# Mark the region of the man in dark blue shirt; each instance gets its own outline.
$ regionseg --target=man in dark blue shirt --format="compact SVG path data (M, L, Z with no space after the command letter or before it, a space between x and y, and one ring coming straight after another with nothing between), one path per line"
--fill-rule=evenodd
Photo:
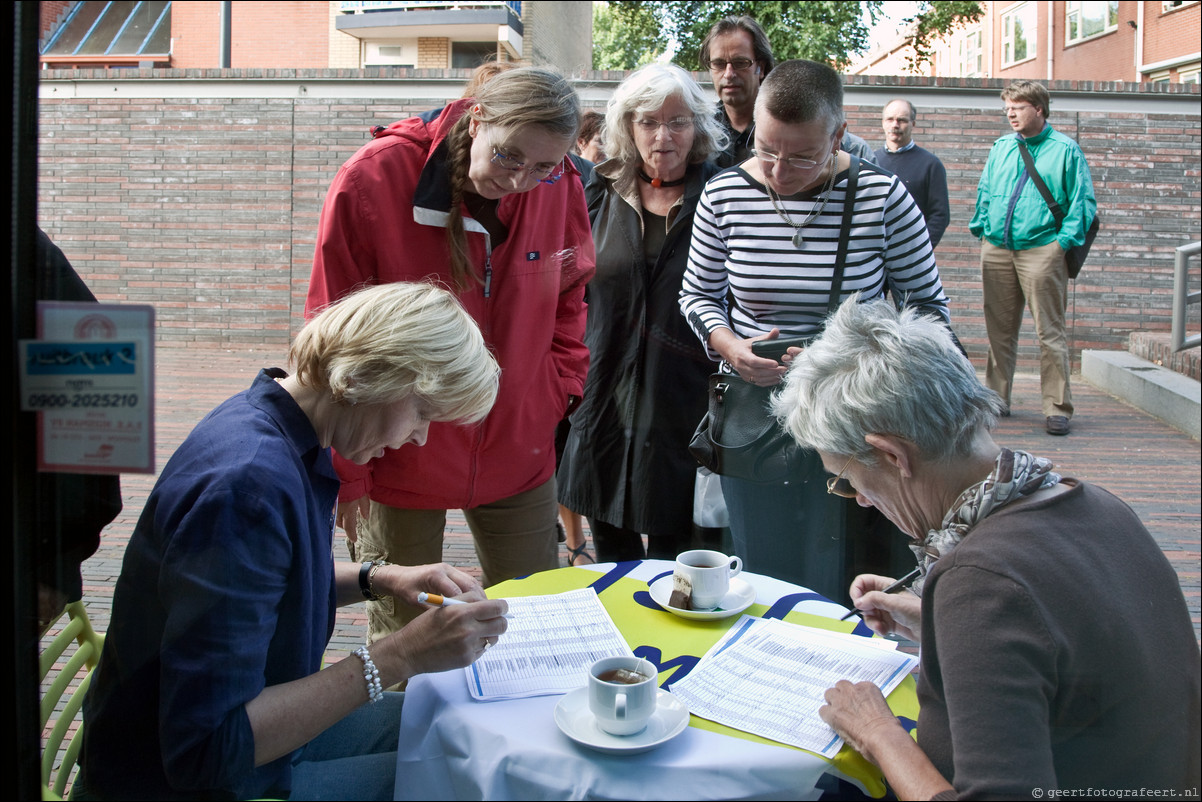
M902 181L924 215L932 247L937 246L949 224L950 216L946 171L940 160L930 152L916 145L912 137L917 114L914 106L908 100L896 99L887 104L882 113L882 124L887 147L875 150L876 163L893 173Z

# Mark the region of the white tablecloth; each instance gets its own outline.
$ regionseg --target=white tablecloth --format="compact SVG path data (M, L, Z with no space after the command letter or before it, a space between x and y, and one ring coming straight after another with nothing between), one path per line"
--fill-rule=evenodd
M480 703L470 697L462 670L413 678L407 688L399 740L396 798L403 800L720 799L817 799L816 781L832 764L811 753L776 745L768 745L690 727L673 740L648 752L628 755L606 755L573 742L557 728L553 714L560 695ZM757 603L768 605L784 595L803 590L794 585L746 572L740 575L757 590ZM847 609L832 603L814 600L800 603L795 610L839 618ZM627 576L647 580L672 569L672 562L646 560ZM588 567L603 574L613 563Z

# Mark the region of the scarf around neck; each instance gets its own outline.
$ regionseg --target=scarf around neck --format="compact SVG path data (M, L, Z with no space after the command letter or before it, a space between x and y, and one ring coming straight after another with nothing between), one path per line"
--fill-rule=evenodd
M916 556L921 574L911 587L915 594L921 596L924 583L929 571L940 558L949 555L980 521L1010 502L1059 483L1062 476L1052 470L1053 464L1050 460L1032 455L1024 451L1013 451L1003 447L991 472L986 478L963 491L943 518L942 528L930 530L925 538L909 546Z

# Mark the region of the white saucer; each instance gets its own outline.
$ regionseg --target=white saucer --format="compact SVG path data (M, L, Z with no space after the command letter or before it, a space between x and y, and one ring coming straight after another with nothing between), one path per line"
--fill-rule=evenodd
M684 731L689 721L689 712L683 703L667 691L659 690L657 694L657 709L648 721L646 729L633 735L617 736L606 733L597 726L595 718L589 708L588 686L567 693L557 704L554 713L555 720L562 732L578 744L609 754L632 754L650 750L672 739Z
M754 603L756 598L756 591L750 584L737 577L731 578L728 591L716 609L708 611L686 610L671 606L669 602L673 585L673 575L669 573L654 581L649 587L649 593L654 601L669 612L683 618L695 620L716 620L740 614Z

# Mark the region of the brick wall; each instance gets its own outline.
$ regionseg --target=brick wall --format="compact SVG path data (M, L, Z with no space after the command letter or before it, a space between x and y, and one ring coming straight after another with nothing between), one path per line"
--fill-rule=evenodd
M1143 56L1144 63L1156 63L1185 53L1198 52L1199 32L1202 27L1202 5L1192 4L1165 12L1159 0L1144 1L1144 22L1146 31Z
M1071 283L1069 300L1074 354L1083 349L1123 348L1131 331L1170 331L1173 252L1177 246L1199 238L1199 140L1197 116L1191 122L1162 115L1058 112L1053 94L1051 125L1079 142L1089 162L1104 228L1079 279ZM978 265L979 243L967 230L975 208L976 185L993 140L1008 132L993 109L976 113L936 108L923 108L915 141L940 156L948 171L952 223L936 251L957 330L972 357L983 357L987 350ZM1038 363L1038 348L1028 314L1020 344L1020 365L1032 370ZM879 146L879 133L862 134Z
M73 3L68 0L43 0L39 4L39 44L44 44L48 37L56 31L57 27L65 18Z
M1003 66L1004 49L1003 20L1004 13L1012 11L1020 3L991 3L991 11L993 15L992 69L990 74L1011 81L1019 79L1032 79L1039 80L1047 78L1047 64L1048 54L1047 35L1049 14L1048 3L1027 0L1027 6L1034 6L1036 23L1032 29L1034 33L1028 53L1033 51L1036 56L1009 66ZM1057 16L1063 18L1062 10Z
M1095 81L1130 80L1135 76L1134 54L1136 46L1137 30L1126 24L1126 20L1136 20L1138 11L1136 2L1125 0L1119 3L1118 22L1117 28L1099 36L1065 46L1067 23L1063 3L1057 6L1054 52L1054 67L1056 75L1075 76L1089 76Z
M273 68L283 64L298 68L330 68L329 39L335 32L330 23L330 8L327 2L271 2L241 0L232 4L231 67L238 69L251 68Z
M231 66L236 69L269 68L284 64L297 68L325 68L330 66L330 37L333 32L329 2L264 2L241 0L231 4ZM182 69L211 67L219 64L220 44L220 2L202 0L198 2L174 3L172 7L173 67ZM264 26L264 20L270 20L270 25Z
M332 69L347 68L358 69L362 64L360 53L361 40L355 37L337 30L336 21L341 15L338 2L330 1L327 6L329 39L328 60L326 66Z
M394 71L307 71L303 77L356 78L365 90L356 94L352 81L324 98L310 98L289 83L287 97L174 99L42 97L40 113L40 222L102 300L153 303L158 310L159 340L218 347L249 344L282 349L298 323L311 265L318 216L326 189L340 164L368 139L368 128L440 105L458 95L468 71L405 71L405 75L429 75L424 95L388 78ZM1074 353L1083 348L1122 349L1132 331L1170 331L1173 250L1200 237L1200 152L1198 87L1066 84L1053 86L1052 124L1081 143L1090 162L1104 225L1088 265L1069 295ZM976 241L968 232L978 178L992 142L1007 130L997 110L1003 81L859 76L849 85L847 110L851 129L880 146L880 107L890 95L909 96L920 109L916 140L942 158L948 171L952 221L937 254L958 334L978 364L986 351ZM1020 366L1033 370L1039 355L1028 318L1020 344ZM156 75L189 76L183 71L115 71L101 74L110 83ZM1096 111L1067 111L1069 90L1111 105ZM614 87L613 73L593 73L582 94ZM1182 100L1194 110L1158 114L1156 100ZM267 71L204 71L203 76L262 78ZM383 98L366 91L377 84L389 87ZM44 81L83 73L49 72ZM979 103L966 108L965 93Z
M420 37L418 41L418 58L417 69L443 69L450 67L451 50L450 39L443 37Z
M193 0L193 2L172 3L172 65L177 68L208 67L220 64L220 15L221 3L217 0Z

